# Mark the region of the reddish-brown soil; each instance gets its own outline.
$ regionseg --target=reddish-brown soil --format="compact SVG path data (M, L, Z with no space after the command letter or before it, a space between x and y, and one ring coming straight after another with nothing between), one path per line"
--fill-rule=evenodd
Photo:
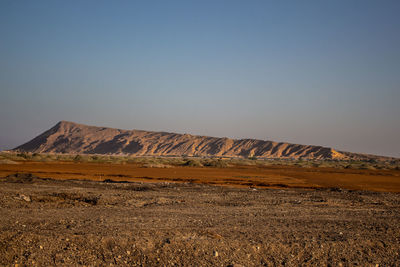
M400 192L400 171L396 170L389 171L385 170L366 170L319 168L305 168L289 166L271 166L267 167L241 166L225 168L197 167L146 168L131 164L77 163L67 162L22 162L18 164L6 164L0 165L0 177L19 172L32 173L41 177L50 177L56 179L83 179L101 181L107 179L119 181L130 181L153 182L163 181L172 182L185 182L220 185L235 187L293 188L331 188L336 187L354 190L365 190L387 192Z

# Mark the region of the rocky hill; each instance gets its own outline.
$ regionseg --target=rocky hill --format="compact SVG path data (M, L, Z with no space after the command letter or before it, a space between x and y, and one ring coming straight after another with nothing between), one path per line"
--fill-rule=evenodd
M194 156L217 157L250 157L254 156L260 158L292 158L329 159L345 159L351 156L348 152L339 152L331 148L318 146L293 144L287 143L249 139L239 139L221 138L162 132L157 132L137 130L125 130L84 125L66 121L61 121L52 128L38 136L32 140L14 149L15 151L39 153L97 154L129 155L142 156Z

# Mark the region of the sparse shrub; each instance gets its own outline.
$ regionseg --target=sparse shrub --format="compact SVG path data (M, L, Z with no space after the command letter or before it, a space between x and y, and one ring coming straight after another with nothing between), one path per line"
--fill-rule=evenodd
M221 168L228 167L228 163L220 159L216 160L210 160L206 161L203 165L209 167L214 167Z
M29 153L23 152L22 153L18 153L17 156L18 157L26 159L31 159L31 155L27 154Z
M367 165L363 163L363 165L362 163L359 167L359 169L365 170L369 168L368 167Z
M80 155L77 155L72 159L76 162L81 162L83 159L84 158Z
M201 162L197 160L192 159L188 159L184 164L184 166L195 167L201 167L203 166Z
M172 166L161 163L146 163L141 166L144 168L169 168Z

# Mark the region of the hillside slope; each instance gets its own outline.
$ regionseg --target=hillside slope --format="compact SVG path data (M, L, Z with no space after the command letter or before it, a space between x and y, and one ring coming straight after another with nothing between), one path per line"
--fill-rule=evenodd
M59 153L82 154L102 154L148 156L189 156L244 157L255 156L261 158L302 158L325 159L343 159L349 157L331 148L317 146L282 143L250 139L239 139L221 138L162 132L156 132L137 130L125 130L84 125L65 121L61 121L52 128L28 142L14 149L15 151L39 153Z

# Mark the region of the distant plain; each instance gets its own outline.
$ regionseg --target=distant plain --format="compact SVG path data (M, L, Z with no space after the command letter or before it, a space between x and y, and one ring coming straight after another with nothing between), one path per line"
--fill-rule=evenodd
M305 160L281 160L237 159L166 157L167 158L93 155L62 155L2 152L0 156L0 178L15 173L30 173L43 177L58 179L79 179L101 181L108 179L117 181L144 182L168 182L205 184L235 187L284 188L300 188L307 189L330 188L342 188L352 190L365 190L387 192L400 192L400 168L397 162L332 161L326 160L315 161Z

